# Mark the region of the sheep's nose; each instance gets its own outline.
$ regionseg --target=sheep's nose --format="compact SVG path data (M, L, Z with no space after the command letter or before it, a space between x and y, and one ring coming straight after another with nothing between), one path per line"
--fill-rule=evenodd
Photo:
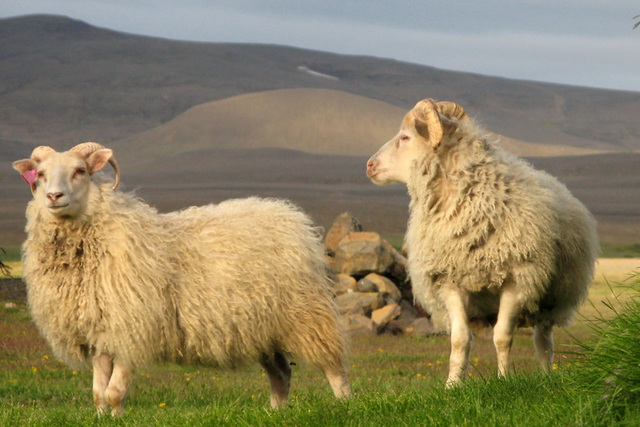
M47 198L51 200L53 202L57 201L56 200L64 195L62 192L57 192L55 193L47 193Z
M367 163L367 169L368 171L373 169L376 165L378 163L372 160L369 160Z

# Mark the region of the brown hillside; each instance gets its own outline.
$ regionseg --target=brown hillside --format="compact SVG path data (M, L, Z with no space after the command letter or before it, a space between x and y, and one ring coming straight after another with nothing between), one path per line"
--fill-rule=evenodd
M300 150L310 153L367 156L372 154L386 141L396 133L406 109L368 98L334 90L320 89L288 89L247 94L195 106L165 124L110 144L128 156L133 155L137 158L143 155L155 158L167 155L211 149L256 148L274 147ZM596 150L568 146L530 143L506 137L500 137L503 146L519 156L547 156L593 154Z
M113 147L124 147L156 156L210 149L257 148L271 147L295 149L311 153L324 154L363 155L374 152L384 141L393 136L406 110L380 101L333 90L317 89L289 89L247 94L195 106L166 123L160 126L113 143Z

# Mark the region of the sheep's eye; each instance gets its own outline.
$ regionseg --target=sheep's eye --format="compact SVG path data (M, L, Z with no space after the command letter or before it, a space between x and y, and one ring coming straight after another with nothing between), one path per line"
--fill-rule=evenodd
M37 178L39 179L43 179L45 176L46 175L42 172L37 172Z
M79 168L75 170L74 177L78 178L86 174L86 169L84 168Z
M407 135L400 135L396 143L396 147L399 147L401 142L402 143L406 142L411 138Z

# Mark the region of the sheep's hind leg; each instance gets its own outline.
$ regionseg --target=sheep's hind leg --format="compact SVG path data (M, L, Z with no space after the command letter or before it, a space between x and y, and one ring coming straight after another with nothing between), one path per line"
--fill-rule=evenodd
M468 317L462 296L458 290L451 290L445 297L445 303L451 324L451 348L449 372L448 378L446 384L446 388L450 388L455 386L461 382L465 375L468 367L471 344L473 337L470 329Z
M345 368L340 364L335 367L325 368L324 371L326 377L331 386L335 396L340 399L347 398L351 396L351 390L348 378L346 372Z
M270 381L271 389L271 407L275 409L285 406L288 402L291 376L292 372L289 363L284 355L277 351L272 359L266 355L262 356L261 364L267 373Z
M112 410L111 416L118 416L123 414L124 408L124 401L129 387L133 378L134 370L130 367L114 362L113 372L110 379L109 384L105 392L105 397Z
M494 345L496 349L498 366L498 374L502 377L506 376L508 369L508 365L515 327L522 308L518 294L514 286L506 286L501 293L497 321L494 327L493 336Z
M105 397L105 392L108 386L110 378L112 374L113 366L110 356L103 354L93 357L93 393L94 403L99 417L105 413L109 406Z
M553 333L553 325L546 323L536 323L534 330L534 341L537 355L540 362L545 373L550 373L553 365L553 360L554 356L553 352L554 348Z

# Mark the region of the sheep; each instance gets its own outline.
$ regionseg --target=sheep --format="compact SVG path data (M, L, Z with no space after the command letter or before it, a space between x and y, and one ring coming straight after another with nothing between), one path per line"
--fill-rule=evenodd
M498 376L506 376L514 329L517 325L534 327L534 340L537 356L545 372L551 372L553 361L553 327L567 325L587 295L599 249L595 220L585 207L555 178L500 148L482 128L469 118L462 107L452 102L437 102L427 99L417 103L404 117L399 132L367 161L367 175L375 184L406 183L410 197L410 212L405 241L408 251L408 268L415 299L432 315L433 322L452 336L447 388L458 385L466 374L472 337L470 321L494 323L493 340L497 355Z
M245 362L259 362L267 372L271 387L271 407L277 408L287 404L291 374L290 357L299 357L323 370L337 398L348 397L351 393L345 367L347 343L329 287L327 268L318 232L304 213L287 201L251 197L161 214L130 193L116 191L121 176L112 150L95 143L82 143L63 153L42 145L33 150L31 158L17 161L13 165L31 187L34 197L27 205L27 238L21 250L30 309L34 321L57 357L72 367L93 367L93 399L99 415L110 409L113 416L122 414L124 400L136 369L152 361L174 361L232 368ZM109 162L116 172L113 184L97 173Z

